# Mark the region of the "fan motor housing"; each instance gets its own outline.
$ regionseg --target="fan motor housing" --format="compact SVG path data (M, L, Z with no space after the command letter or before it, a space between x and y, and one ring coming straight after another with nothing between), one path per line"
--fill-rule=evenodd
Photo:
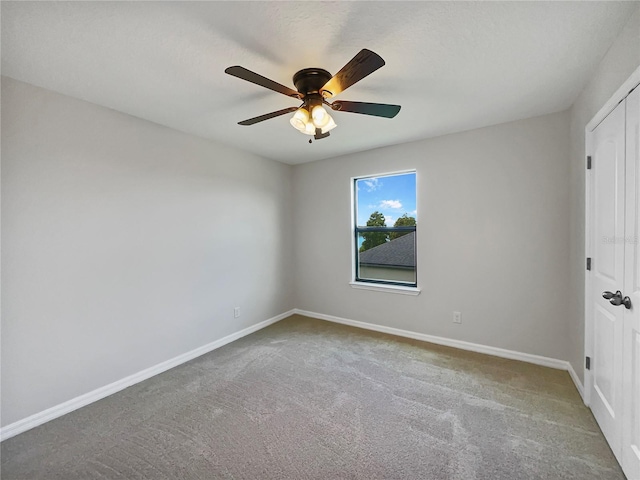
M298 71L293 77L293 82L298 92L306 96L310 94L316 93L333 77L327 70L316 68L308 68Z

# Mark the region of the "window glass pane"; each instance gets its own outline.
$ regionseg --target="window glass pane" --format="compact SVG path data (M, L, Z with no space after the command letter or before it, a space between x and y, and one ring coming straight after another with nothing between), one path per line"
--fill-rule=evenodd
M416 251L415 232L364 232L358 234L358 242L360 246L358 250L358 278L364 280L373 280L416 284ZM361 248L375 242L377 245L365 249ZM393 234L394 238L390 238Z
M357 216L356 221L358 226L385 226L389 227L415 225L417 220L416 199L416 173L412 172L403 174L364 178L356 180L356 210Z

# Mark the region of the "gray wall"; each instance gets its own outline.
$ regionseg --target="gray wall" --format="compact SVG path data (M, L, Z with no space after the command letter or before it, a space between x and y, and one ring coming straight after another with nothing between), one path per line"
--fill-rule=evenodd
M295 273L296 303L298 308L372 323L562 359L568 359L566 321L568 313L569 257L569 114L564 112L476 130L296 166L294 170ZM422 292L418 297L353 289L349 285L351 271L350 178L408 169L417 170L418 200L418 278ZM462 312L462 325L452 324L453 310Z
M6 425L208 343L293 308L290 269L291 231L291 167L223 146L88 103L2 77L2 425ZM233 319L233 306L241 306L241 318Z
M606 54L596 71L571 108L571 221L570 225L571 253L570 314L568 319L570 354L569 360L582 381L583 380L584 348L584 328L585 234L585 128L587 124L640 64L640 6L639 6Z

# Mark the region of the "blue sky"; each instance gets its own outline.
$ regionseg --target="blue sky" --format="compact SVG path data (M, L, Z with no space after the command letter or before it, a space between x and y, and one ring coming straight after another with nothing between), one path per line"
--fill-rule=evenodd
M396 220L405 213L417 219L416 204L416 173L408 173L390 176L371 177L357 180L356 184L357 198L358 225L364 226L372 212L378 211L385 215L387 226L393 226Z

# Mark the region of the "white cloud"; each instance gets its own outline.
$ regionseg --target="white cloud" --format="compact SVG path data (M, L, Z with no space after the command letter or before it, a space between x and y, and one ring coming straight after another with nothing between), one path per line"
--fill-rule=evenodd
M393 216L387 215L385 215L385 223L388 227L389 226L393 225Z
M371 178L369 179L363 181L365 182L363 182L366 186L367 187L367 191L370 192L374 191L379 188L383 185L381 181L377 178Z
M397 209L401 209L402 207L402 203L398 200L382 200L380 203L380 208Z

